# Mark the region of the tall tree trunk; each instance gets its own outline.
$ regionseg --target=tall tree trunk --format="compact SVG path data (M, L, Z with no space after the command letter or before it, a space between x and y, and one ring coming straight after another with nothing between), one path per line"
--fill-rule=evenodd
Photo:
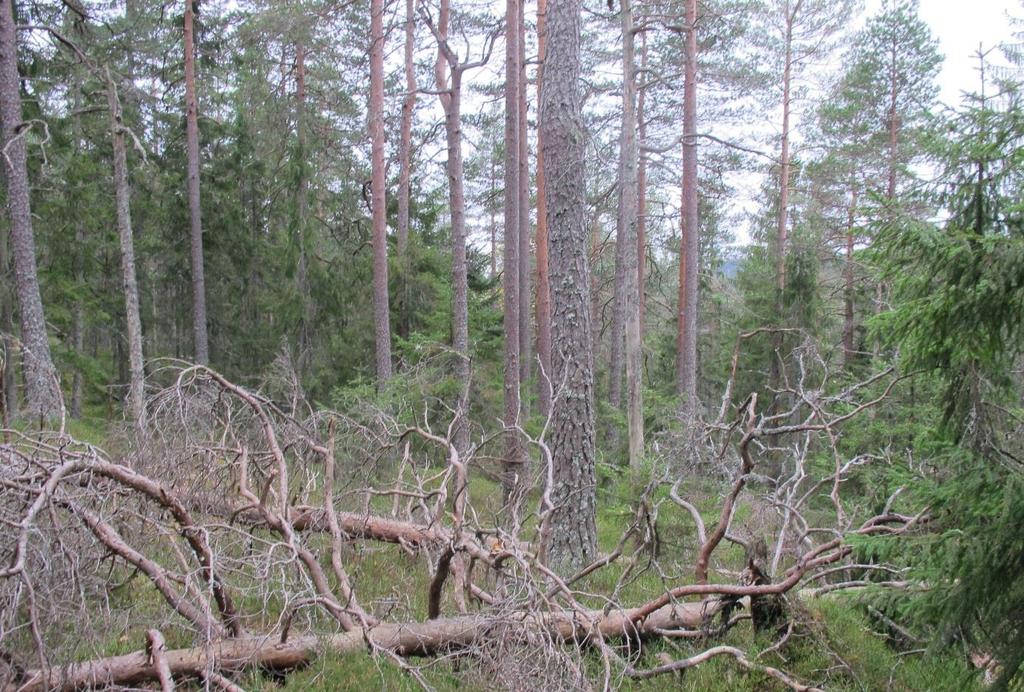
M536 240L536 297L537 353L544 375L538 378L539 398L539 406L542 416L548 417L551 409L551 389L553 385L551 351L551 308L549 266L549 243L547 227L546 196L544 178L543 144L539 127L537 137L536 171L537 205ZM542 97L543 73L546 51L546 22L547 0L538 0L537 9L538 55L537 83L538 105Z
M143 340L135 266L134 243L130 211L130 191L128 177L125 132L121 107L114 82L107 72L107 94L113 150L113 165L117 223L120 245L122 285L125 303L125 322L128 339L129 387L127 406L128 414L137 432L141 433L145 424L145 409Z
M405 14L404 67L406 83L406 91L402 102L399 153L399 161L397 251L401 270L401 303L402 309L399 319L399 333L404 337L408 337L410 329L410 294L409 283L410 261L408 249L410 226L411 170L412 148L412 124L417 95L417 87L414 60L415 36L415 13L414 0L405 0Z
M795 18L800 2L792 10L788 1L785 7L784 62L782 107L783 113L781 139L779 193L776 234L776 288L775 307L777 320L781 320L784 307L783 300L786 283L786 269L788 225L788 205L791 162L790 157L790 131L793 29ZM770 386L772 390L778 390L781 381L783 334L780 330L772 334L772 349L770 371ZM777 327L785 326L780 323Z
M625 363L627 390L628 461L631 469L638 470L642 464L644 449L642 398L642 349L640 332L637 229L638 223L638 178L637 163L635 41L631 0L620 0L620 11L623 47L623 101L619 168L618 225L623 237L624 280L623 285L625 321Z
M641 150L638 161L637 182L637 259L638 306L642 344L646 323L646 263L647 253L646 230L647 198L646 192L647 178L647 157ZM640 87L638 82L637 109L637 120L639 140L642 146L646 139L645 102L646 88ZM646 30L641 33L641 54L639 71L637 82L645 81L647 73L647 34Z
M522 0L506 0L505 108L504 217L504 248L503 273L505 350L504 363L504 425L510 429L520 424L520 323L519 236L520 232L519 163L519 28ZM514 508L517 491L525 477L524 457L519 433L511 430L505 435L505 453L503 483L506 504Z
M497 212L495 204L496 197L497 173L497 158L492 154L490 161L490 188L489 195L490 221L490 273L491 277L498 277L497 264L497 234L498 230L497 223Z
M10 234L21 328L22 356L27 412L32 418L48 419L57 415L61 404L57 375L51 357L37 274L34 239L30 206L30 191L27 166L27 150L24 132L20 132L22 120L15 23L11 0L0 0L0 121L3 133L4 169L7 186L7 202L11 225Z
M186 110L187 187L191 236L191 253L193 309L193 336L194 358L197 363L205 364L209 362L203 245L203 234L201 214L198 109L196 86L194 37L194 0L185 0L184 25L184 50Z
M844 368L849 370L856 355L855 348L854 277L854 263L853 259L855 239L854 228L858 195L855 184L851 184L851 198L847 221L845 266L844 267L844 307L843 342Z
M299 41L296 45L296 131L298 147L299 173L296 188L296 238L298 246L298 261L296 275L296 285L300 303L300 318L298 340L298 354L296 366L300 376L307 372L311 354L311 333L313 318L313 306L310 294L308 248L309 221L308 204L309 187L307 139L306 84L305 49L303 42Z
M677 353L677 392L682 402L681 413L685 419L696 413L699 402L697 388L697 345L699 286L699 212L697 154L697 69L696 0L687 0L686 9L687 30L685 48L684 83L684 121L681 249L680 253L679 302Z
M453 311L452 342L457 355L456 376L460 386L459 405L460 420L455 431L455 445L460 454L465 454L470 447L469 406L470 370L468 328L468 282L466 258L464 171L461 144L461 86L463 71L454 54L446 51L450 11L448 0L441 0L438 18L438 55L435 64L435 80L444 112L447 149L446 173L448 178L452 237ZM450 86L445 69L446 61L450 72L451 82Z
M617 215L613 283L612 316L610 332L608 401L611 406L617 409L621 406L622 400L622 387L624 338L626 310L627 238L621 215Z
M81 293L85 286L84 259L82 252L76 252L72 260L77 294L72 308L71 345L78 357L84 356L84 315L85 311L84 300ZM72 140L73 154L76 159L81 155L82 142L81 115L81 85L77 83L74 87L74 104L75 110L72 120ZM72 385L70 414L75 418L79 418L82 413L84 390L84 378L80 367L75 367L72 377ZM85 236L84 217L80 214L75 214L75 243L80 248L84 248ZM77 201L75 193L69 189L67 193L68 199L73 204Z
M15 298L13 288L15 284L11 272L9 257L7 228L0 229L0 419L4 428L9 428L13 419L17 418L18 412L17 378L13 359L17 349L14 337L13 305Z
M383 114L384 84L383 52L384 46L383 13L383 0L371 0L370 90L369 113L369 124L371 144L371 207L373 234L373 307L376 341L376 370L379 384L391 378L391 346L388 283L388 270L384 156L384 118Z
M561 386L553 407L551 437L553 484L549 489L554 507L541 528L541 539L547 562L563 574L592 561L596 555L596 516L593 363L589 292L590 286L584 165L585 129L582 119L580 84L580 0L549 0L546 27L545 79L547 86L541 92L540 123L547 205L552 283L553 380Z
M520 387L522 395L522 385L528 381L532 368L531 309L530 212L528 119L526 60L525 4L521 2L519 7L518 28L518 86L517 90L518 138L518 157L519 171L518 175L519 267L519 335ZM521 396L521 404L525 409L526 399Z

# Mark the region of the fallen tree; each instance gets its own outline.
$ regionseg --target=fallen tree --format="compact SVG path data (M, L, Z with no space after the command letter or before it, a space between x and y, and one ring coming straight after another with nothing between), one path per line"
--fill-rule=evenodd
M722 633L745 617L732 615L742 602L753 605L755 624L769 621L756 612L764 602L783 612L785 593L848 563L848 535L905 532L927 520L887 510L855 527L811 527L799 510L817 488L829 489L837 521L849 523L835 489L855 465L837 462L835 472L788 502L773 556L786 554L788 566L774 582L765 550L751 558L754 540L737 536L730 526L735 507L754 472L760 441L784 435L823 433L834 442L833 428L851 418L847 392L840 413L828 414L828 401L803 395L784 417L758 415L755 396L736 408L736 422L712 424L707 431L718 460L737 467L717 525L708 534L694 506L678 495L679 483L655 477L636 501L634 516L615 549L573 575L554 574L543 561L544 525L552 509L543 469L551 458L545 440L517 431L541 458L537 509L516 535L482 520L486 503L470 501L469 475L480 446L461 456L453 442L454 419L441 435L425 420L414 425L375 411L371 422L331 412L301 415L202 366L181 369L174 384L151 401L148 434L120 461L59 431L32 435L5 430L9 441L0 446L0 517L11 529L0 540L5 567L0 570L0 685L9 690L65 689L158 682L166 689L177 678L196 678L232 690L231 676L243 669L285 670L306 664L319 653L384 655L416 676L406 657L453 652L476 657L514 641L562 661L573 684L586 685L584 669L557 650L565 645L579 657L589 647L601 657L608 687L612 669L639 678L680 670L717 656L728 655L746 670L759 670L796 689L813 688L730 647L712 647L703 653L650 669L635 668L636 647L650 637L706 638ZM426 605L423 611L375 612L357 592L351 552L358 543L393 544L426 563ZM671 484L669 496L697 522L697 583L670 583L638 605L623 604L619 593L639 569L664 571L657 555L658 488ZM118 604L118 591L139 575L147 581L164 612L138 623L131 602ZM712 584L713 555L723 539L747 547L747 567L743 574ZM102 634L119 621L125 634L144 631L148 646L130 654L104 657ZM622 565L612 592L597 595L579 586L613 565ZM184 648L167 648L163 634L172 632ZM793 496L802 478L781 484Z

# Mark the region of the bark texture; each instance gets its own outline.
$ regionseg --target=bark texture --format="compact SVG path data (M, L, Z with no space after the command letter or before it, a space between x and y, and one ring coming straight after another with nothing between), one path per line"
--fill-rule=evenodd
M384 47L383 12L383 0L371 0L370 88L369 125L371 144L371 200L373 260L373 307L375 330L377 378L380 383L391 378L391 346L388 283L388 268L384 155L384 119L383 115L384 83L383 51Z
M642 352L640 328L637 226L638 222L638 196L636 90L634 25L631 0L620 0L620 8L623 48L623 104L620 143L618 214L623 253L623 307L625 319L625 363L627 392L628 462L631 469L638 469L643 462L644 446L642 387Z
M300 309L297 368L300 376L307 371L311 354L311 340L314 308L310 294L308 249L309 237L309 172L307 138L306 76L305 57L306 52L304 43L300 40L296 45L295 73L296 77L296 135L298 147L299 173L295 192L296 216L296 238L299 252L296 276L296 288L299 295Z
M517 92L518 152L517 156L519 167L518 179L519 303L519 348L521 403L525 408L527 400L522 394L522 387L528 380L532 370L531 339L531 293L530 208L529 169L528 112L526 68L526 39L524 2L519 6L518 29L518 81Z
M401 309L399 317L398 334L408 338L410 327L410 292L408 276L411 266L409 251L412 150L412 124L417 95L417 88L414 59L415 35L415 0L405 0L405 34L403 55L406 90L402 103L400 131L399 156L398 205L397 232L397 253L400 266L400 301Z
M504 217L503 297L505 342L504 367L504 425L510 429L519 424L520 408L520 315L521 305L519 271L520 230L519 101L519 27L522 5L521 0L506 0L505 108ZM522 446L519 433L509 429L505 436L505 453L503 483L506 504L515 496L524 470Z
M460 453L466 454L470 443L468 411L470 372L468 326L468 280L466 258L465 200L463 160L461 146L461 84L465 66L460 64L457 57L447 46L450 8L447 0L442 0L438 17L438 55L435 64L435 80L444 112L447 150L446 172L448 179L452 242L453 318L452 336L453 348L457 355L456 374L460 387L459 409L462 416L455 429L455 444ZM451 80L449 85L446 63Z
M551 344L551 309L549 269L549 247L546 212L546 196L544 179L543 146L541 134L538 128L536 162L536 203L537 215L535 240L536 244L536 298L537 354L543 373L538 379L540 414L545 417L549 414L551 405L552 371ZM546 22L547 4L546 0L537 0L538 65L536 81L538 105L540 101L543 87L543 72L546 50Z
M793 8L789 2L785 4L783 83L781 143L780 147L779 192L775 245L776 275L776 311L777 319L782 320L783 304L783 296L786 284L786 260L788 249L788 210L791 164L790 141L791 95L793 64L793 33L795 20L800 4L799 0ZM774 331L772 337L772 345L771 364L769 376L771 390L778 390L781 379L781 363L784 335L782 331Z
M699 229L697 147L697 65L696 0L686 0L686 31L684 78L684 116L682 218L682 233L680 257L678 334L677 345L677 392L682 401L681 414L686 418L692 416L698 404L697 383L697 348L699 272Z
M33 419L48 419L56 416L61 405L56 373L51 357L37 273L35 246L30 206L30 190L27 166L27 149L22 120L15 23L11 0L0 0L0 122L3 131L4 171L7 187L7 203L10 222L10 243L13 260L21 330L23 374L26 398L25 413Z
M543 153L552 282L552 324L554 381L560 386L559 395L553 403L551 448L553 452L553 484L550 489L554 508L543 540L547 559L554 568L564 572L591 562L596 555L593 361L590 309L590 275L585 200L584 154L586 135L581 113L580 72L580 0L549 0L546 25L545 84L541 97L540 124Z
M130 207L130 192L127 165L127 155L122 110L115 84L108 71L107 76L107 95L112 141L116 215L120 247L122 288L125 304L125 323L128 340L129 372L129 388L127 400L127 413L136 430L141 432L145 424L145 382L142 327L139 304L139 295L135 264L134 243Z
M205 289L205 275L203 249L203 235L201 210L198 112L196 85L194 36L194 0L185 0L184 23L184 55L186 113L187 190L189 205L191 265L192 271L193 327L193 346L195 362L206 365L209 361L209 354Z

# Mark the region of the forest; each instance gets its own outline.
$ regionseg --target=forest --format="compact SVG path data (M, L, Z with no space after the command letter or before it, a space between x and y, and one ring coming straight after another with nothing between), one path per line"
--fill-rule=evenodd
M0 226L0 689L409 690L1024 690L1024 42L982 43L974 56L944 55L916 0L357 0L0 0L0 108L4 208ZM954 104L939 97L943 61L968 62L975 81ZM1024 5L1001 28L1024 41Z

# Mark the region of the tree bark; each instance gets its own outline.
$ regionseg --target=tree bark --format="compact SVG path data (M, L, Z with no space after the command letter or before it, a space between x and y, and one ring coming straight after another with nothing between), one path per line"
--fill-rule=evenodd
M77 295L72 309L71 346L79 357L84 356L84 315L85 311L84 300L81 295ZM74 84L74 103L75 111L72 118L72 151L76 159L80 156L83 142L81 126L81 84ZM79 418L82 413L84 390L84 377L80 368L75 367L72 377L71 403L70 412L72 417ZM73 269L75 276L76 290L81 292L85 285L84 260L81 251L73 256ZM83 248L85 240L84 220L80 214L75 214L75 242L79 248ZM77 201L75 193L69 187L67 194L68 200L73 204ZM0 331L4 326L0 325Z
M448 178L452 240L453 318L452 336L453 349L456 353L456 376L459 383L459 410L461 418L455 429L455 446L460 454L466 454L470 444L470 431L468 417L470 377L468 326L468 280L466 258L464 171L461 143L461 83L464 70L453 53L446 53L450 9L448 0L442 0L438 17L438 55L435 64L435 80L444 112L447 149L446 173ZM444 68L447 61L451 80L450 85Z
M547 417L551 408L552 368L551 345L551 310L549 264L549 244L547 226L546 197L544 175L543 145L540 132L538 127L536 163L537 210L536 233L536 299L537 351L540 364L543 369L543 376L538 377L539 399L539 408L542 416ZM547 0L538 0L537 9L538 54L537 85L538 105L542 97L543 81L543 73L546 51L546 22Z
M404 66L406 85L406 91L402 102L399 153L398 209L397 232L397 251L401 272L401 313L399 317L399 333L404 337L408 337L410 328L410 304L409 274L411 267L409 249L412 148L412 125L417 95L417 87L414 60L415 36L415 0L406 0L405 12Z
M519 151L519 28L522 0L506 0L505 110L504 215L503 299L505 340L504 371L504 404L503 421L506 427L503 484L506 505L514 504L525 471L523 451L519 433L512 429L520 424L520 304L519 255L520 244Z
M525 414L527 400L522 395L522 387L528 380L532 371L531 307L530 196L529 175L528 110L527 98L525 13L524 2L519 6L518 29L518 95L517 99L518 131L518 157L519 170L518 177L519 303L519 324L520 402Z
M793 30L795 19L800 3L793 9L787 0L785 7L784 59L782 108L783 112L781 140L779 190L776 236L776 290L775 307L777 320L782 320L783 299L786 283L786 268L788 225L788 205L791 162L790 157L790 132ZM772 336L772 348L770 372L769 377L771 390L778 390L781 380L783 332L776 330ZM785 326L779 322L778 327Z
M641 344L646 327L646 263L647 253L646 230L647 197L646 193L647 177L647 159L645 154L641 152L638 160L637 183L637 264L638 302L641 337ZM642 143L646 141L646 127L645 114L646 88L640 86L641 80L646 80L648 51L647 46L647 31L642 31L641 36L641 52L639 72L637 76L637 122L639 141Z
M684 120L681 248L680 252L678 336L677 341L677 392L681 399L681 414L686 420L696 413L699 402L697 388L697 346L699 286L699 223L697 117L697 46L696 23L697 19L696 0L686 0L686 22L688 29L686 34L684 76Z
M193 338L194 358L197 363L205 364L209 362L203 245L203 234L201 212L198 111L196 87L194 34L194 0L185 0L184 23L184 52L186 112L187 188L189 207L193 305Z
M296 75L296 136L298 147L299 171L295 194L296 216L296 239L298 247L298 258L296 276L296 288L299 295L300 309L297 367L300 376L307 371L311 355L311 335L314 309L310 294L308 249L309 219L309 174L307 143L307 134L305 44L301 40L296 43L295 71Z
M11 274L8 245L8 233L5 228L0 233L0 279L0 315L0 364L0 420L5 428L10 428L12 420L18 417L17 377L14 365L14 359L17 348L14 337L13 303L16 298L13 289L15 282Z
M623 291L625 319L625 362L627 393L628 461L631 469L638 470L643 463L644 443L642 400L642 347L640 334L638 252L637 232L638 220L638 175L637 171L635 41L631 0L620 0L620 14L623 48L623 101L620 143L618 211L618 228L622 236L623 258Z
M130 191L128 177L125 132L121 107L115 84L108 71L107 76L107 97L109 112L113 154L113 166L117 221L121 258L122 287L125 303L125 323L128 339L129 381L129 391L127 399L127 411L136 431L141 433L145 425L145 409L143 339L135 265L134 243L130 210Z
M20 319L23 371L26 399L26 413L34 419L50 419L57 415L61 404L57 376L51 357L37 273L34 238L30 205L30 190L27 166L27 149L22 120L15 23L11 0L0 0L0 122L3 132L4 169L7 186L7 203L10 220L10 235Z
M844 307L843 340L844 368L848 370L852 367L853 361L856 356L855 347L855 325L854 296L855 292L854 279L854 257L855 231L854 224L856 216L857 196L856 186L851 185L851 198L847 221L845 266L844 267Z
M251 637L224 639L204 647L164 650L162 658L171 676L198 677L210 670L237 670L250 666L282 671L309 664L319 652L326 650L335 655L366 654L368 637L375 648L391 651L403 656L428 655L474 645L486 638L489 631L507 621L482 615L432 619L426 622L382 623L367 630L359 629L326 637L318 635L300 635L279 642L277 638ZM20 680L4 689L22 692L61 691L108 685L131 686L159 680L159 668L144 649L132 653L93 660L58 668L25 671ZM639 609L585 612L585 617L594 623L599 636L610 639L643 635L656 635L659 631L698 628L718 611L718 606L698 603L664 605L641 619L636 616ZM584 640L593 634L572 612L526 614L521 623L564 642Z
M369 125L371 144L371 199L373 262L373 307L376 342L376 371L379 385L392 376L388 273L384 145L385 140L383 108L384 94L384 77L383 54L384 44L383 15L383 0L371 0L370 90L369 111Z
M596 553L595 453L592 342L590 308L590 272L587 248L586 197L584 158L586 135L582 117L580 85L580 0L549 0L546 27L545 79L547 86L541 93L540 123L549 232L552 297L553 379L561 389L553 404L551 445L553 460L551 495L554 508L540 535L548 563L563 573L592 561Z

